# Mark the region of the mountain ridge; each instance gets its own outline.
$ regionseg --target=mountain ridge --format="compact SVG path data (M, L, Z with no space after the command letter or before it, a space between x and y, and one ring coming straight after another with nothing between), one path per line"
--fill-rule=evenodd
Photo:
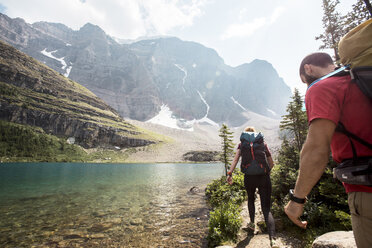
M249 110L278 120L285 113L285 109L292 92L270 63L259 63L255 61L235 67L227 66L216 51L196 42L188 41L183 41L176 37L161 37L122 45L109 36L99 27L93 24L87 24L75 31L62 24L42 22L30 24L19 22L0 13L0 39L9 40L11 44L59 72L78 82L89 89L115 109L122 117L143 121L149 120L158 114L164 104L168 106L176 118L187 121L198 120L206 117L217 123L225 123L235 126L239 126L247 120L243 112ZM13 27L12 33L6 32L9 26Z

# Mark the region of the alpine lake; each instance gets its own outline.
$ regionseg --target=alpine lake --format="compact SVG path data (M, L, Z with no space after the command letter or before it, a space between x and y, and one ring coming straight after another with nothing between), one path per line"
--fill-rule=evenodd
M208 209L206 204L205 191L207 184L223 175L223 164L104 164L70 163L2 163L0 167L0 247L207 247L206 237L208 230Z

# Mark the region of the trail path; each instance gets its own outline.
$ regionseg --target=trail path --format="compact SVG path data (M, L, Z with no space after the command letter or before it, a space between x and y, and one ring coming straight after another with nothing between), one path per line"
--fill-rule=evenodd
M231 247L238 248L271 248L270 243L269 236L265 230L261 230L260 227L264 221L263 213L262 213L259 195L256 193L255 208L256 206L255 217L255 228L258 232L258 234L254 235L253 230L246 228L250 220L249 217L247 202L243 202L241 215L243 220L242 227L239 232L238 237L238 243ZM277 247L284 248L299 248L303 247L302 242L291 237L288 237L282 233L280 231L278 220L276 220L276 227L277 233L276 243Z

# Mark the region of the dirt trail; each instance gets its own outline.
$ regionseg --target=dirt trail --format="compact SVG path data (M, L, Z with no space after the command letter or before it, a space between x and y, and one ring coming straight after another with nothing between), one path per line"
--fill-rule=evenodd
M242 227L239 232L238 237L238 242L232 247L237 248L271 248L270 243L269 236L266 231L260 229L261 223L264 223L264 219L261 207L260 199L258 194L256 194L255 207L256 207L255 216L255 230L259 232L255 236L253 230L246 227L250 220L249 217L247 202L242 203L242 210L241 215L243 220ZM286 236L282 233L276 228L276 247L285 248L299 248L304 246L300 241ZM277 219L276 221L276 227L278 226Z

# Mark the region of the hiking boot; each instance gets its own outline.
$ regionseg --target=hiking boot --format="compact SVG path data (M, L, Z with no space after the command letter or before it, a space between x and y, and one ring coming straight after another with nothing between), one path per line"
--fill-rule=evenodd
M257 225L255 225L254 230L254 235L256 235L262 232L259 226Z
M253 232L255 228L255 227L254 223L250 222L251 223L248 223L246 227L243 228L244 231L248 233L253 233Z
M272 238L274 239L270 239L270 246L273 248L280 248L279 243L276 239L277 238Z
M255 224L253 222L249 222L247 225L247 229L248 228L252 230L255 230Z

